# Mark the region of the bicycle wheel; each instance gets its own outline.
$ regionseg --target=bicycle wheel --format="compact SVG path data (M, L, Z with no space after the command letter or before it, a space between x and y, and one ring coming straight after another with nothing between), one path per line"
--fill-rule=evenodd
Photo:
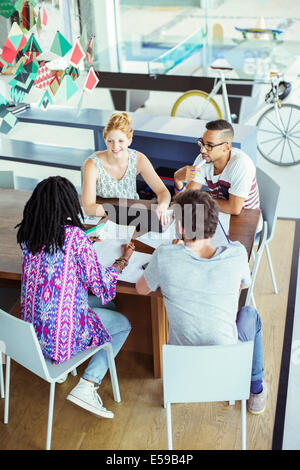
M211 98L207 99L209 95L205 92L198 90L191 90L186 92L181 96L177 100L173 106L171 113L171 116L190 118L206 120L208 121L212 120L221 119L222 115L221 111L217 103Z
M281 166L292 166L300 163L300 107L292 104L283 104L278 110L282 126L279 124L274 107L270 108L264 112L257 122L258 133L257 134L257 147L262 156L271 163Z

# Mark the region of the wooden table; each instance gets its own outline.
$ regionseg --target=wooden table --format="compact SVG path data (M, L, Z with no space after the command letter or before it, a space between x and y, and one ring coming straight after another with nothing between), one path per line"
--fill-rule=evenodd
M162 377L162 358L161 353L162 345L167 342L168 331L163 299L159 290L148 296L137 295L134 284L118 280L116 304L118 309L128 317L132 324L132 331L124 347L143 353L153 354L154 377ZM21 221L24 206L31 193L27 191L0 189L0 280L21 282L21 250L16 241L16 232L15 225ZM255 233L260 214L260 210L243 210L240 216L231 216L229 238L233 241L237 240L244 244L250 257ZM151 253L154 249L136 241L136 250ZM150 209L151 201L139 201L145 209ZM125 201L111 200L106 200L106 203L125 204ZM137 201L126 201L130 205Z

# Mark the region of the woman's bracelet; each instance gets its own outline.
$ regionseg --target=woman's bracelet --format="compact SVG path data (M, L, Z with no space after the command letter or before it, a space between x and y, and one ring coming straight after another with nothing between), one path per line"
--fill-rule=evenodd
M174 185L175 189L179 192L183 190L185 187L185 185L184 182L180 190L179 188L178 188L175 182L175 179L174 181Z
M128 260L123 256L121 256L117 259L116 259L113 265L114 266L119 267L120 269L120 273L122 272L124 268L128 265Z

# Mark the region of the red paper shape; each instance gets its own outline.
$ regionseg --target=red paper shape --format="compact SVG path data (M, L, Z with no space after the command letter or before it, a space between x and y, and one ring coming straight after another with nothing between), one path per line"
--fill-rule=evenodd
M99 81L93 68L91 67L88 74L86 81L83 88L85 91L92 92L96 86Z
M78 67L78 64L82 61L85 56L85 53L80 44L78 40L77 40L74 45L71 55L70 60L70 64L74 66L74 67Z
M42 15L42 22L43 26L46 26L47 24L47 14L45 6L43 4Z

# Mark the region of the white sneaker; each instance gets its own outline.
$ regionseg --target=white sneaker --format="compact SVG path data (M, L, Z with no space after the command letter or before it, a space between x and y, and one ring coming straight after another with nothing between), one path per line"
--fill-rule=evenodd
M82 378L81 378L79 382L76 387L75 386L67 397L68 400L85 409L99 416L106 418L113 418L114 414L110 411L103 407L103 404L101 399L97 392L98 387L92 383Z

